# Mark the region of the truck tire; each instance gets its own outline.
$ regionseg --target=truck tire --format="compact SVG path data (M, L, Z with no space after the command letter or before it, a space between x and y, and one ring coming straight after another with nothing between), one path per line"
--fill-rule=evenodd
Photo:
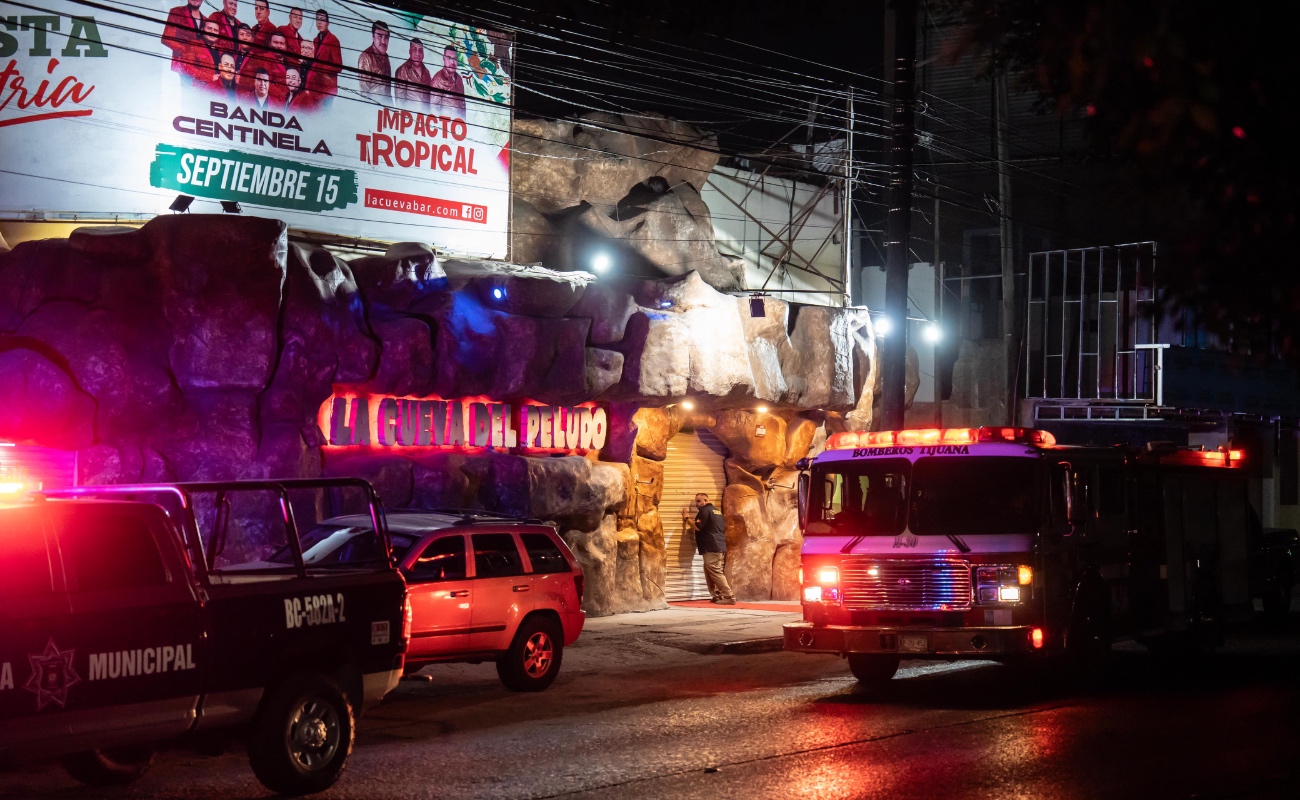
M284 795L303 795L322 791L332 786L341 775L354 744L354 712L344 690L337 681L320 673L298 673L287 677L270 690L251 734L248 748L250 765L258 780L268 789Z
M497 672L502 683L512 691L543 691L553 683L560 669L563 655L563 632L559 624L545 617L532 617L526 619L518 630L508 650L497 662Z
M899 668L900 660L898 656L885 654L857 653L852 653L847 656L849 668L859 683L868 688L877 688L891 681Z
M156 753L152 747L144 746L86 751L65 756L62 761L65 770L76 780L89 786L100 787L127 785L140 778L153 763Z

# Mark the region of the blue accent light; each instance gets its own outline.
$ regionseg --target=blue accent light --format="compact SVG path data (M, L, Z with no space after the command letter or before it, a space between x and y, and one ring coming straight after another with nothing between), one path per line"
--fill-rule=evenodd
M659 302L659 307L665 309L671 308L674 304L672 300L665 299Z
M494 299L499 301L504 300L506 296L506 290L502 287L494 287L492 290L492 295Z

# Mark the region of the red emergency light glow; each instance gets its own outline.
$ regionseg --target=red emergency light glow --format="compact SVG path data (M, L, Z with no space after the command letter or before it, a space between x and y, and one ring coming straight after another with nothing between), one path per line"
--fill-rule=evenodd
M916 429L896 431L856 432L851 431L833 434L828 438L827 449L854 449L872 447L921 446L994 442L1016 443L1049 448L1057 443L1054 436L1046 431L1020 427L980 427L982 428Z
M1044 645L1044 633L1042 628L1032 628L1030 637L1032 645L1034 649L1042 649Z
M1233 468L1242 466L1245 456L1245 451L1238 449L1221 449L1213 451L1206 451L1182 449L1158 452L1156 457L1160 463L1170 465L1225 467Z
M827 566L819 569L817 575L818 583L825 585L834 585L838 584L839 578L839 571L837 567L831 566Z

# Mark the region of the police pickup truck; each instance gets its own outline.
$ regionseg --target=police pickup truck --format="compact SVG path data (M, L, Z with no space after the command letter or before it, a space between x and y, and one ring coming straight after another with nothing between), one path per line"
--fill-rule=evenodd
M72 776L93 786L129 782L143 773L160 744L182 742L210 751L232 737L245 738L253 772L268 789L289 795L322 791L336 782L353 747L354 717L394 688L402 673L410 617L404 582L394 566L382 509L369 483L351 478L82 487L36 494L32 501L0 510L0 763L60 755ZM314 563L304 558L297 518L309 527L345 495L369 512L374 535L357 537L346 562Z

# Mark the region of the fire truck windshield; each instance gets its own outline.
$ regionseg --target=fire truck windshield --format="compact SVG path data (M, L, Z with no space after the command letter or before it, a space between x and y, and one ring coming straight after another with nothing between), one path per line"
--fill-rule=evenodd
M893 536L902 532L906 521L907 485L911 470L910 461L901 458L834 462L814 471L811 502L812 519L827 524L809 527L809 533L846 533Z
M911 533L919 535L1013 534L1032 533L1037 529L1039 508L1036 499L1038 460L1029 458L992 456L952 458L933 457L918 459L913 468L911 506L908 523Z
M1034 532L1038 521L1037 486L1038 464L1037 459L995 456L991 457L926 457L913 464L905 459L878 459L832 462L815 467L811 488L808 534L895 536L907 529L918 535L957 535Z

